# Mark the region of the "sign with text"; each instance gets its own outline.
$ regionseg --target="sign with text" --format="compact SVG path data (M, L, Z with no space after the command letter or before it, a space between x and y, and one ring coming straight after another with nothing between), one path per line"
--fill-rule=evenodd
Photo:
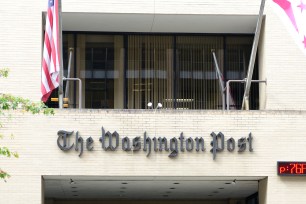
M129 138L124 136L121 140L119 135L116 131L112 133L106 130L102 127L102 133L99 141L101 144L101 148L106 151L114 151L118 149L120 141L123 152L124 151L139 151L142 149L149 156L152 151L157 152L168 151L170 159L178 156L179 152L184 152L185 150L189 152L193 151L194 149L198 152L200 151L205 152L205 145L204 138L200 137L193 138L191 137L185 138L183 132L181 132L179 137L173 137L169 139L165 137L149 137L146 131L144 132L142 140L140 137ZM92 137L88 137L85 141L80 135L78 131L71 131L61 130L56 134L58 135L57 144L62 151L68 151L74 148L75 151L79 152L79 156L83 155L84 143L87 150L92 152L94 141ZM210 144L211 147L210 151L213 156L214 161L218 152L224 151L226 145L227 151L232 152L236 150L236 140L231 137L225 141L225 135L221 132L217 133L213 132L210 135L211 139ZM246 151L253 152L253 138L250 132L247 137L242 137L237 140L237 152L241 153ZM74 142L70 142L70 138L74 136Z
M287 161L278 161L277 164L277 171L278 175L283 176L306 176L306 162Z

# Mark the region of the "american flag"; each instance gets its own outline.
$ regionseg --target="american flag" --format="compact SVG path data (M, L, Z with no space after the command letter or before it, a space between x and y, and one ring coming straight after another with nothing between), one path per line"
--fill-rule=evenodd
M272 6L276 12L283 21L291 34L294 38L299 48L306 54L306 4L306 0L272 0Z
M42 96L41 101L46 102L53 90L59 86L59 77L60 61L59 26L59 15L58 4L59 0L48 0L48 8L46 16L46 23L44 40L44 44L42 64L41 85L41 90Z

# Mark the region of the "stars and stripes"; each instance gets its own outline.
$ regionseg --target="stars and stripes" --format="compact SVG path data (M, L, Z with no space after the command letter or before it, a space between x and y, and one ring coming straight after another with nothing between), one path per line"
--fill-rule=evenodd
M44 39L44 44L42 64L41 85L41 90L42 96L41 101L46 102L53 90L59 86L59 79L60 61L59 26L59 21L58 0L48 0L48 8L46 16L46 23Z
M285 23L291 34L292 34L301 50L306 54L306 0L272 0L272 5L276 11Z

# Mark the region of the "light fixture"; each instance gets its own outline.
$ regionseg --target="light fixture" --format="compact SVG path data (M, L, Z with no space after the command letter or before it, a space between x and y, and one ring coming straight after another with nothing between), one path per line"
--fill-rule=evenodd
M152 104L153 106L152 102L148 102L147 106L150 108L152 108Z
M162 108L162 104L160 103L158 103L156 109L161 108Z
M70 184L72 185L76 183L71 179L70 178Z
M158 109L162 108L164 106L160 103L158 103L155 109L155 110ZM150 107L148 108L153 109L153 103L152 102L148 102L147 107Z
M236 184L236 179L235 179L230 183L234 185Z

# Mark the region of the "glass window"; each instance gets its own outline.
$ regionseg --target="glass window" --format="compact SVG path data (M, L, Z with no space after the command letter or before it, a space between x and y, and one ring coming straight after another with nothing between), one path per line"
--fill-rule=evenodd
M156 105L159 101L163 104L163 108L173 108L173 79L174 81L173 72L173 37L169 36L156 36L134 35L130 35L128 38L128 65L126 73L127 81L127 107L130 109L146 109L149 101Z
M82 91L82 98L85 108L102 109L107 108L105 109L123 108L123 74L119 74L123 71L123 41L122 36L108 35L78 35L78 54L77 63L78 77L81 78L83 84Z
M228 80L241 79L246 78L253 40L253 36L220 35L216 36L184 35L146 35L128 34L116 35L94 34L74 34L63 34L64 75L66 78L69 55L69 49L74 47L72 66L70 72L70 77L80 78L82 82L82 108L135 109L146 109L148 102L152 102L155 107L159 102L163 104L163 109L222 109L222 99L218 80L213 59L212 50L214 50L224 82ZM230 89L232 101L230 109L240 109L244 90L244 83L232 83ZM68 82L70 86L67 96L69 97L69 107L78 108L79 91L77 82ZM258 84L253 83L251 87L250 109L259 109L259 97ZM256 62L252 79L258 79L258 68ZM64 81L64 92L67 83ZM49 100L48 105L54 105ZM53 95L57 97L56 91Z
M241 36L237 37L226 37L226 69L225 76L226 80L230 80L243 79L247 77L248 66L251 53L252 45L253 41L253 37L246 37ZM243 83L232 83L230 88L233 101L232 109L241 109L242 101L244 92L245 84ZM250 109L259 109L259 97L258 99L259 91L259 87L258 83L252 83L250 93ZM256 62L255 67L253 74L253 79L258 79L258 67Z
M218 79L216 73L212 56L212 50L214 50L216 54L221 73L223 69L223 37L203 36L179 36L177 39L177 71L176 78L177 96L176 100L177 108L182 109L222 109L222 101L220 92Z
M90 42L86 42L85 49L85 58L86 62L85 71L85 82L86 86L85 93L85 97L86 101L85 106L87 108L114 108L114 54L114 44L109 42L95 42L97 43Z

